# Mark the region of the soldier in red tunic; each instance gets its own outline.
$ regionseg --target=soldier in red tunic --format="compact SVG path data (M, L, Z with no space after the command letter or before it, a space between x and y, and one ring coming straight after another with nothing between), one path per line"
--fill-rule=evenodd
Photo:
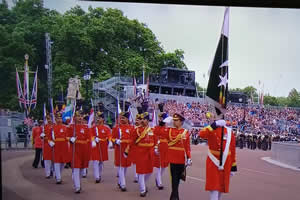
M124 154L125 150L131 142L131 135L134 130L133 126L129 124L129 112L121 112L119 118L120 124L116 124L112 131L112 142L114 142L114 149L115 147L114 155L115 159L114 163L117 168L118 166L118 185L121 190L121 191L125 192L126 190L126 181L125 177L126 177L127 168L131 166L131 161L128 157L124 157Z
M71 165L73 169L73 171L72 175L75 189L75 193L80 193L81 189L80 180L81 174L83 169L88 168L89 159L90 159L89 151L89 147L90 143L89 142L90 134L87 125L86 126L85 121L83 118L83 114L78 111L75 114L75 124L72 124L69 129L68 137L70 137L70 142L72 143L71 147L72 151L72 160Z
M52 174L53 173L51 167L52 169L53 153L52 148L50 145L52 142L49 144L49 140L50 142L52 137L52 121L49 115L47 115L47 124L44 126L42 134L40 135L43 141L43 155L45 168L46 178L49 179Z
M35 150L35 156L34 161L32 165L35 168L37 168L40 161L41 159L41 165L44 166L44 162L42 158L42 145L43 147L42 141L40 135L42 134L43 130L42 125L43 121L41 119L38 126L33 127L32 132L32 138Z
M134 183L138 183L138 174L136 172L136 153L135 155L136 149L136 145L132 144L130 147L130 150L129 155L130 159L132 162L134 168L135 174L134 179ZM134 127L135 129L141 126L141 115L139 114L137 114L135 120L135 127Z
M164 189L162 182L162 176L165 170L168 166L169 165L168 156L168 137L169 129L165 124L163 121L166 117L167 119L167 115L166 113L163 113L159 114L159 125L154 128L154 133L158 139L158 144L159 154L155 154L154 157L154 166L156 169L156 179L155 177L156 187L160 190Z
M135 129L131 137L132 139L132 144L136 146L135 152L136 160L136 171L138 175L138 180L140 187L140 195L141 197L145 197L148 191L147 192L146 183L147 181L150 177L153 171L154 153L154 148L157 142L152 128L149 127L149 116L148 112L144 112L146 113L141 114L142 122L142 126L139 127ZM125 155L128 151L128 148L125 153Z
M191 157L190 140L190 136L188 130L182 128L183 123L185 119L182 115L176 113L173 115L173 119L174 127L176 128L171 128L169 129L168 138L168 158L170 165L171 178L172 186L172 192L170 198L170 200L177 200L179 199L179 195L178 191L180 180L185 169L185 164L189 167L192 163Z
M111 145L111 130L108 126L104 124L104 116L102 112L98 112L96 116L96 121L97 121L95 126L91 127L90 131L91 135L91 142L92 146L91 153L91 159L93 162L94 173L95 181L96 183L100 183L102 174L103 166L103 162L108 160L108 146L109 142Z
M57 184L61 184L62 180L61 179L61 173L64 166L65 165L63 164L68 162L68 153L67 155L68 149L68 142L66 138L68 133L68 129L62 122L62 117L61 113L57 113L56 116L56 124L53 125L53 131L54 137L49 140L49 144L50 142L53 147L54 153L54 165L56 181Z
M208 156L206 162L206 183L205 190L210 191L210 200L221 200L221 193L229 193L229 187L230 178L237 170L236 160L235 141L235 137L233 131L228 127L224 127L226 123L224 120L217 120L217 121L206 127L199 132L199 136L204 139L208 139ZM220 165L221 146L222 138L222 128L224 132L222 148L222 165Z

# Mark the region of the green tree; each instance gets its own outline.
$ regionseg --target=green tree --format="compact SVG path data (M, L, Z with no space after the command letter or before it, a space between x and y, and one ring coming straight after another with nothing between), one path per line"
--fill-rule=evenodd
M47 101L47 72L44 67L46 62L45 37L46 32L50 33L52 43L53 85L53 97L55 101L60 94L61 88L66 92L68 84L68 79L77 75L82 78L87 67L81 65L82 62L88 63L90 68L94 73L88 87L92 89L92 82L105 80L113 76L119 71L121 75L134 76L141 76L144 64L147 73L157 73L165 66L183 69L187 68L184 62L184 52L178 49L173 52L166 53L157 39L155 35L147 25L136 20L131 20L126 17L121 10L113 9L93 8L89 7L87 12L78 6L72 8L63 14L61 14L56 11L43 8L42 4L40 0L19 0L12 9L8 9L7 4L0 4L0 79L6 81L1 81L0 86L3 90L0 94L0 107L18 110L18 103L15 76L15 69L23 70L24 62L24 55L27 53L30 57L29 62L30 70L33 71L39 66L38 79L39 79L38 90L38 100L37 109L31 113L35 116L39 116L42 113L43 103ZM84 81L82 86L85 87Z
M265 105L278 106L279 105L278 100L276 97L270 96L269 94L265 96L264 97L264 103Z
M288 103L288 106L291 107L300 107L300 95L298 91L294 88L290 91L290 92L287 99Z

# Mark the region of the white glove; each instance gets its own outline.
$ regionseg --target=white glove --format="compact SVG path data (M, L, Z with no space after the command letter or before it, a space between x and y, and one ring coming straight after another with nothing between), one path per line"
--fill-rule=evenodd
M48 141L49 146L52 147L56 144L52 141Z
M186 165L189 166L193 165L192 164L192 160L190 158L188 159L187 160Z
M154 151L156 155L159 155L159 149L158 148L154 148Z
M110 140L109 142L109 148L112 149L113 148L113 144Z
M114 142L118 145L122 144L121 143L121 140L119 139L118 139Z
M92 141L92 148L95 148L97 144L96 143L95 141Z
M124 152L123 155L126 159L128 156L128 154Z
M71 143L73 143L77 140L76 139L75 137L71 137L70 140Z
M230 172L230 177L233 177L235 174L235 172Z
M95 139L96 144L97 142L98 144L100 140L97 136Z
M43 131L40 135L41 138L44 138L45 137L45 133Z
M216 123L217 126L220 127L224 127L226 125L226 121L224 120L217 120Z

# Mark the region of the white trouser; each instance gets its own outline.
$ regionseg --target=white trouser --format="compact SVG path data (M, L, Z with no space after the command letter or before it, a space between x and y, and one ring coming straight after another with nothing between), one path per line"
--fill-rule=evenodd
M87 168L83 168L81 171L81 175L83 176L87 176Z
M46 177L50 176L51 170L51 165L52 161L50 160L44 160L45 169Z
M61 173L64 167L64 163L54 163L54 167L55 175L57 181L61 181Z
M166 168L156 168L156 183L159 185L157 186L162 186L162 176Z
M136 181L138 181L138 174L136 172L136 166L137 165L133 164L135 174L134 179Z
M221 192L214 190L215 191L210 191L210 200L220 200L221 198Z
M127 167L119 167L119 171L118 173L119 175L118 182L122 188L126 187L126 180L125 176L126 178Z
M80 185L80 176L83 172L85 168L83 169L78 168L74 168L73 171L72 177L74 185L74 186L76 190L81 188Z
M94 161L93 162L94 175L95 179L100 179L102 175L103 166L103 162L101 162L96 160Z
M138 174L138 176L140 191L141 193L146 191L146 184L150 177L152 173L148 173L150 174Z

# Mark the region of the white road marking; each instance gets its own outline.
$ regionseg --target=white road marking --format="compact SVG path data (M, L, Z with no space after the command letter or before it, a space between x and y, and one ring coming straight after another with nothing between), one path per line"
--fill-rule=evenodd
M280 167L293 170L298 171L300 171L300 167L298 168L284 163L274 160L269 157L262 157L261 159L267 162Z
M241 168L241 170L243 170L251 172L263 174L271 176L276 176L276 175L269 173L255 170L246 168Z
M202 182L205 182L205 180L200 178L193 177L189 176L185 176L188 178Z

